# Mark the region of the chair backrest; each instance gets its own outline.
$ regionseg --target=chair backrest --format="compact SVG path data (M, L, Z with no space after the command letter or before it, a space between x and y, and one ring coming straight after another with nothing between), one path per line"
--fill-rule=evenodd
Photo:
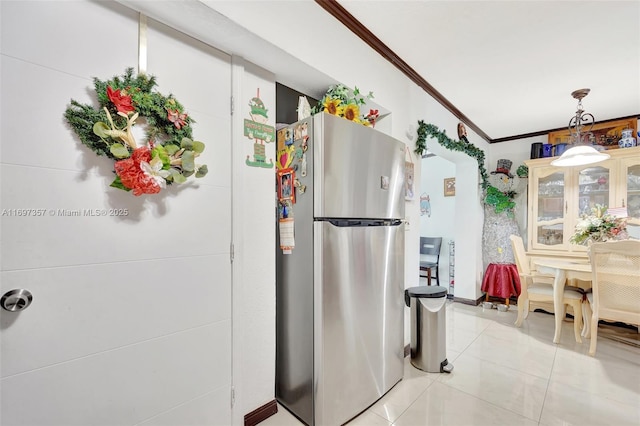
M432 255L439 259L442 241L442 237L420 237L420 254L425 255Z
M625 240L600 243L594 243L590 246L589 255L592 267L593 309L598 318L625 322L640 325L640 240Z
M532 275L529 267L529 263L527 258L523 240L520 236L516 235L510 235L510 239L516 263L517 268L520 273L524 275Z

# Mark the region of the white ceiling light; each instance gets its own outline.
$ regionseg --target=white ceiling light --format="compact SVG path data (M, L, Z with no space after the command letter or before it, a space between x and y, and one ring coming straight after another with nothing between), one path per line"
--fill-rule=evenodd
M582 105L582 100L590 91L590 89L580 89L575 91L571 94L573 98L578 99L577 111L575 116L571 118L568 127L571 135L569 140L573 141L573 146L567 150L558 158L552 161L550 165L563 167L583 165L595 163L608 159L611 155L597 151L589 140L590 131L594 123L594 118L592 114L588 113L585 114ZM581 131L585 124L590 125L589 130L584 135Z

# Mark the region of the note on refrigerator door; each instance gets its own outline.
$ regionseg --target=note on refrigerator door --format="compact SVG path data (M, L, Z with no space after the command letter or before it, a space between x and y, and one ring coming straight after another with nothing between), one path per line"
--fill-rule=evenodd
M295 246L294 231L294 219L290 218L285 219L279 219L279 227L280 247L283 251L283 254L291 254L292 250Z

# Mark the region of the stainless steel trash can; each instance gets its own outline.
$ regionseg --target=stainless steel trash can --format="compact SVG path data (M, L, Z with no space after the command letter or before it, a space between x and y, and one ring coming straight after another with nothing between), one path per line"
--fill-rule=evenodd
M445 303L447 299L447 291L445 287L437 286L417 286L405 290L405 303L410 308L411 328L411 364L421 370L433 373L450 373L453 369L453 365L449 363L446 357L446 330Z

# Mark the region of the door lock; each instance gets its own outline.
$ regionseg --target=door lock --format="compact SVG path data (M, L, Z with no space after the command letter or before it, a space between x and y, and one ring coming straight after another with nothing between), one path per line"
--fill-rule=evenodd
M27 308L31 303L33 299L32 294L28 290L24 289L13 289L4 294L0 300L0 306L5 310L11 312L18 312L23 310Z

